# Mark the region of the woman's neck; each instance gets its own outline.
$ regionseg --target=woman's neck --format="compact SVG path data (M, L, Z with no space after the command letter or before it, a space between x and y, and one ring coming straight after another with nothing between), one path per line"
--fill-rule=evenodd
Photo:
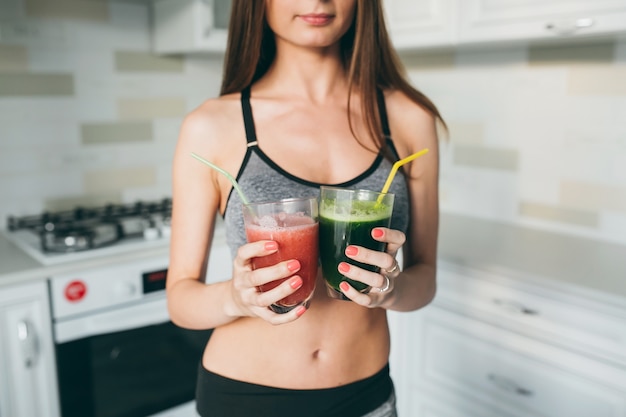
M257 87L261 90L271 90L275 93L289 95L293 97L321 104L325 102L339 98L344 101L348 90L348 83L346 71L339 57L338 47L322 49L301 48L290 45L281 45L277 50L275 60L266 73L257 83Z

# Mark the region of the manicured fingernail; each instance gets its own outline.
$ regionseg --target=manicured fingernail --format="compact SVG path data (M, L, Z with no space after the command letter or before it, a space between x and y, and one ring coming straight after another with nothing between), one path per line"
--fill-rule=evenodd
M292 272L296 271L300 269L300 264L298 260L292 260L288 262L287 265L288 270Z
M341 290L345 292L349 290L349 284L346 282L344 281L339 284Z
M351 256L356 256L358 253L358 249L354 246L348 246L345 251L346 255Z
M384 233L384 232L382 229L376 228L372 230L372 236L375 238L379 238L383 237Z
M346 273L350 271L350 265L344 262L341 262L338 266L338 270L343 273Z
M299 317L303 315L307 310L306 307L302 306L299 306L296 311L296 315Z
M277 242L271 241L265 243L265 250L270 251L276 250L278 249L278 245Z
M294 278L290 280L289 285L292 287L290 288L296 289L302 286L303 280L299 277L294 277Z

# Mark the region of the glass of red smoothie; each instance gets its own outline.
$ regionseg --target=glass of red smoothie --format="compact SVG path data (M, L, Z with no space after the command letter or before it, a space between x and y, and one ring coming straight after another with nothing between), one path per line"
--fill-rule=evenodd
M315 288L318 266L318 202L316 197L309 198L294 198L271 202L251 203L243 206L243 211L245 228L248 243L263 240L272 240L278 243L278 251L270 255L254 258L252 262L253 269L271 266L283 261L295 259L300 262L301 268L294 274L302 277L303 283L298 290L268 307L274 312L282 314L302 305L308 307ZM259 287L259 291L269 291L291 277L288 277L267 283Z

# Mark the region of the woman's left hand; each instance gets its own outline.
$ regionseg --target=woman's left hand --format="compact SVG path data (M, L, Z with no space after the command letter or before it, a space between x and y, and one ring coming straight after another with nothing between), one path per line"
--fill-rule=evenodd
M406 241L406 235L400 231L379 227L372 229L371 235L375 240L387 243L387 247L385 252L374 251L363 247L351 245L347 247L345 253L347 257L361 263L376 266L380 269L378 273L365 270L357 266L343 262L338 265L339 273L352 280L361 282L371 287L369 293L361 293L344 280L340 285L343 294L357 304L370 308L380 307L393 291L395 287L395 280L401 273L396 257L398 251Z

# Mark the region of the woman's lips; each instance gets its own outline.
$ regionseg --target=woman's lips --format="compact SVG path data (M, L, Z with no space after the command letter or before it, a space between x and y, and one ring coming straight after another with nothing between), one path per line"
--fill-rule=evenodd
M330 22L334 17L333 15L325 14L307 14L303 15L299 15L300 18L307 23L313 25L324 25Z

